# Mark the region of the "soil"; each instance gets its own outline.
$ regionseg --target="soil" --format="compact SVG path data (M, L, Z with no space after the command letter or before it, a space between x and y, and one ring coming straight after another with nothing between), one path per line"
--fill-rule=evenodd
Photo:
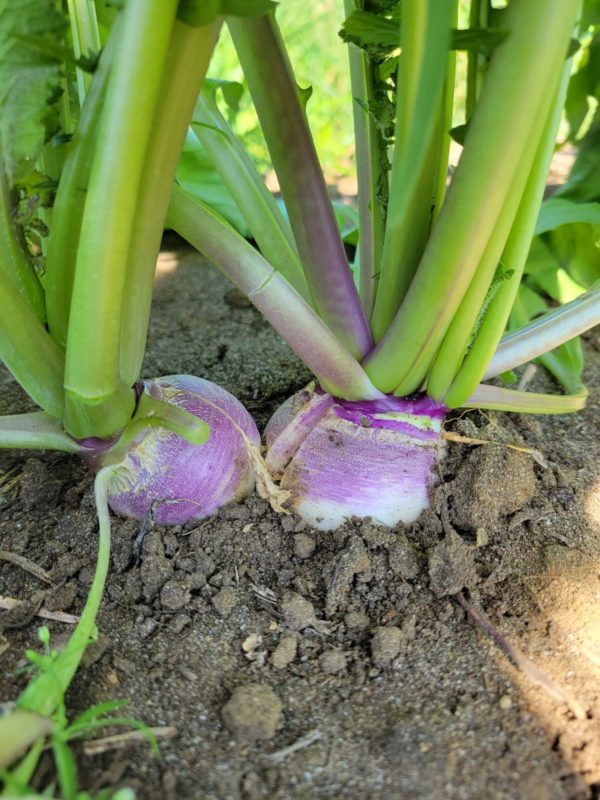
M127 698L127 713L153 726L174 726L178 735L161 742L157 758L141 743L88 756L76 745L81 789L132 786L140 799L258 800L264 798L464 798L578 800L600 797L600 352L598 332L587 337L586 382L595 398L581 414L548 418L473 412L454 415L447 428L460 435L492 440L491 445L450 444L428 512L414 524L390 530L368 520L351 520L334 533L315 532L295 517L275 514L258 496L202 522L148 532L137 564L133 555L139 524L114 518L112 568L98 622L101 633L67 694L72 715L101 700ZM15 698L24 684L24 649L37 646L38 607L78 614L95 570L96 528L91 475L77 459L59 454L4 451L0 455L0 549L26 556L51 575L51 587L13 563L0 562L0 594L25 602L1 617L0 699ZM197 256L171 240L161 258L144 374L150 376L187 372L211 379L237 394L263 427L276 406L310 379L304 368L244 298ZM458 592L563 690L566 704L516 668L457 602ZM0 414L29 410L30 404L9 375L1 373ZM55 647L64 641L73 626L49 621ZM45 757L36 778L41 787L53 777L50 756ZM553 389L550 379L538 370L530 389ZM509 448L507 444L535 449L534 455Z

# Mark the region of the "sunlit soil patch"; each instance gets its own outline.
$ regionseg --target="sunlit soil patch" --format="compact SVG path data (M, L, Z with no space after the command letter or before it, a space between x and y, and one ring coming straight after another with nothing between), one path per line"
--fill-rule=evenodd
M156 281L158 281L165 276L171 274L177 269L180 259L180 253L176 251L161 251L157 261L155 276Z

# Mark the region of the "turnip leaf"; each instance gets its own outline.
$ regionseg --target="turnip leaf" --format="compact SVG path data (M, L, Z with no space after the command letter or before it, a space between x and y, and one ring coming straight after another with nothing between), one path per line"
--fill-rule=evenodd
M23 37L47 41L53 47L61 46L67 25L64 16L58 12L54 0L5 0L0 5L0 143L2 147L4 168L11 180L18 179L30 172L43 146L59 129L58 102L62 93L61 81L62 69L55 56L23 43Z

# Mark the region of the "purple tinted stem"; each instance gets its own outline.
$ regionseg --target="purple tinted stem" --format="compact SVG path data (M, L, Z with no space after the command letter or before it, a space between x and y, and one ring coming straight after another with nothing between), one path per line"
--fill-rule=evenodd
M297 85L276 22L271 14L260 18L228 19L228 23L249 87L279 182L315 308L321 317L355 357L362 358L373 347L370 330L352 277L304 110L299 99Z

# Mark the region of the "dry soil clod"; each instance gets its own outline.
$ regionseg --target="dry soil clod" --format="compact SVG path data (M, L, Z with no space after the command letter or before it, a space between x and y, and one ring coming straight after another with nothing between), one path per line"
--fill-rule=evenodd
M259 740L272 738L275 734L281 720L282 705L280 700L270 687L257 683L249 683L234 690L230 698L222 710L222 718L225 725L235 738L250 743Z

